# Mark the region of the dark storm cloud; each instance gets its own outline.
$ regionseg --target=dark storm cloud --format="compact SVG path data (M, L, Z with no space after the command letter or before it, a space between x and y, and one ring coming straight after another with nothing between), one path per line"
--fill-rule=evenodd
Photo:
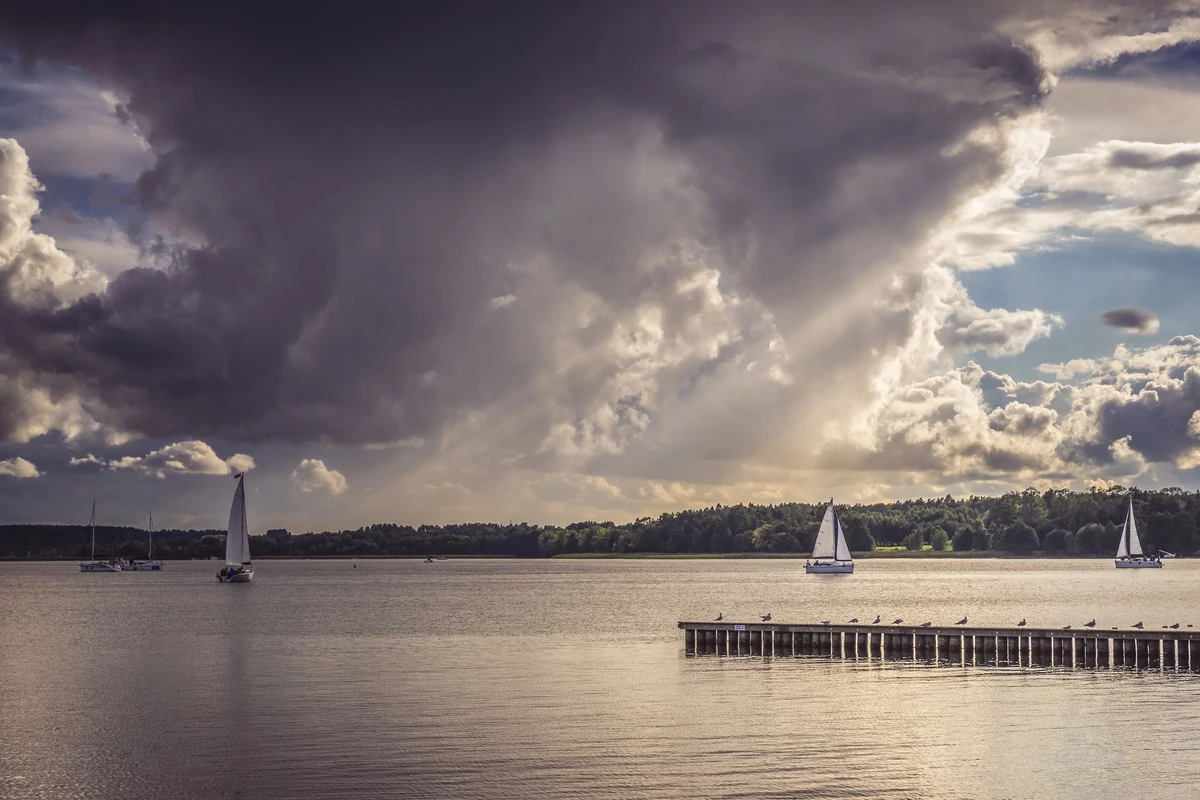
M1187 367L1180 379L1151 384L1131 398L1123 397L1114 398L1101 406L1097 419L1102 441L1115 441L1126 436L1130 437L1129 445L1149 461L1157 462L1174 460L1196 447L1197 438L1193 418L1200 409L1200 368Z
M1101 315L1101 319L1104 324L1114 327L1132 331L1138 333L1152 333L1158 330L1160 320L1153 313L1135 308L1119 308L1106 311Z
M0 301L0 349L19 372L70 377L110 424L147 435L380 442L425 435L455 410L477 406L535 383L555 333L538 325L548 308L523 309L518 302L489 317L491 298L508 294L513 261L552 264L554 283L576 287L619 309L661 292L638 266L645 253L678 237L691 236L722 257L722 286L738 286L773 310L786 339L849 288L892 267L966 194L1003 173L1001 149L967 140L974 128L1023 113L1039 103L1049 82L1031 50L996 33L1022 6L954 3L801 5L523 3L438 5L436 10L292 7L283 15L209 5L110 9L87 3L68 13L34 4L7 14L0 27L28 62L68 63L128 95L120 113L137 122L158 157L133 190L150 230L171 232L174 264L167 270L133 269L118 276L105 292L57 309L30 309L5 292ZM906 333L902 322L865 318L854 337L830 334L846 365ZM575 364L571 397L586 397L618 367ZM606 340L618 326L600 316L579 338L585 344ZM832 356L825 348L796 362L803 371Z

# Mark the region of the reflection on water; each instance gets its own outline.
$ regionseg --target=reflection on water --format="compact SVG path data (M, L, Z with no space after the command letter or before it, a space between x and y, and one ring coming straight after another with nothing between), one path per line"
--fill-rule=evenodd
M0 798L645 797L815 797L996 798L1193 797L1200 778L1195 741L1200 733L1200 676L1164 669L968 666L913 660L686 655L679 619L754 619L769 612L783 623L901 617L947 625L966 615L979 625L1077 626L1095 617L1101 627L1200 623L1193 602L1200 562L1177 561L1153 575L1115 570L1101 561L863 561L854 576L805 576L798 562L729 561L455 562L263 562L252 585L218 586L207 563L171 563L163 573L83 575L71 564L1 564L0 582Z

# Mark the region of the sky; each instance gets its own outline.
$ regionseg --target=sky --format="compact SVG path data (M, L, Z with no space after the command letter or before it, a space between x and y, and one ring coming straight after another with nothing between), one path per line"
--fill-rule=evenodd
M397 523L620 521L715 503L860 502L1057 487L1200 487L1200 140L1200 2L972 2L454 4L384 10L350 2L333 14L95 3L57 8L35 4L0 20L0 522L85 523L94 498L102 524L223 527L236 472L246 472L250 526L307 531Z

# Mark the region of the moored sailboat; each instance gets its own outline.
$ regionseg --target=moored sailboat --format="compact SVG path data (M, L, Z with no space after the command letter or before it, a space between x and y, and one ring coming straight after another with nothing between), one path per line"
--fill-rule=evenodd
M97 561L95 557L95 520L96 504L94 500L89 524L91 529L91 560L87 562L80 562L80 572L122 572L121 566L114 561Z
M244 471L234 476L238 481L231 507L226 540L226 565L217 574L219 582L250 582L254 576L249 547L248 528L244 490Z
M1115 559L1115 567L1120 568L1162 568L1163 564L1156 556L1144 554L1136 526L1131 497L1129 503L1129 507Z
M813 563L806 563L806 574L844 574L853 573L854 565L847 542L831 498L816 539L812 555Z
M148 558L145 560L136 560L130 563L126 568L136 571L161 571L163 567L163 561L153 559L153 527L152 512L149 516L148 543Z

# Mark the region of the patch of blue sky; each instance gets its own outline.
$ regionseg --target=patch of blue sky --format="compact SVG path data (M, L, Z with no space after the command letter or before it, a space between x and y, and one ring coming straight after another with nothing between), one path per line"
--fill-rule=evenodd
M985 271L962 273L958 276L980 308L1037 308L1061 316L1065 324L1049 337L1035 341L1021 354L1001 358L975 357L984 367L1012 375L1017 380L1053 379L1036 369L1038 364L1109 356L1119 343L1137 348L1158 345L1177 335L1200 334L1200 319L1196 312L1195 298L1200 296L1200 249L1157 243L1130 233L1107 233L1070 242L1053 249L1031 250L1021 253L1012 266ZM1108 309L1137 307L1159 316L1160 328L1155 334L1140 335L1103 324L1099 317Z
M1076 77L1125 79L1158 76L1200 76L1200 43L1184 42L1148 52L1124 54L1107 63L1096 63L1074 68L1065 72L1063 78Z

